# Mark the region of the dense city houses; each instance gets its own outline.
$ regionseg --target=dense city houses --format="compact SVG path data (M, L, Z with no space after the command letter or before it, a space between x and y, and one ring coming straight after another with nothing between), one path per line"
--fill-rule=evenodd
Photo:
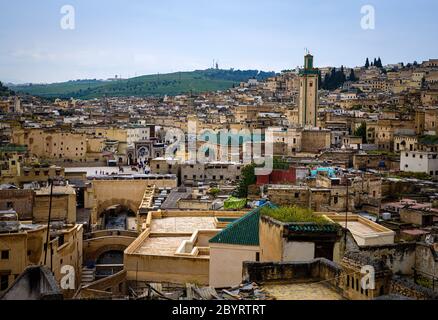
M45 98L16 91L5 94L0 101L0 299L194 299L198 300L287 299L437 299L438 285L438 59L404 64L385 65L380 58L369 59L359 68L318 66L318 58L307 53L303 66L261 79L251 78L223 91L190 92L180 95L132 97L106 95L92 99ZM363 282L364 269L372 268L374 277L366 286ZM272 170L262 171L270 162Z

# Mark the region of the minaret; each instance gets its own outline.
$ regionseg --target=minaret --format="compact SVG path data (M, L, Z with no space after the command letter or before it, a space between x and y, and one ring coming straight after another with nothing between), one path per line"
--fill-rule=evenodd
M304 69L300 69L299 74L300 85L299 96L298 116L299 120L299 124L303 126L308 126L317 127L318 96L318 78L319 70L313 67L313 57L310 53L305 56Z

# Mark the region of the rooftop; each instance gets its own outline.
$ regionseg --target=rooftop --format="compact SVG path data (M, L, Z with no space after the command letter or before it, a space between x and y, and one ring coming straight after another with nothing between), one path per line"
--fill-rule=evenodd
M214 217L198 217L182 216L180 217L170 217L159 219L152 219L151 226L151 233L192 233L198 229L216 229L215 224Z
M260 207L256 208L239 219L230 224L224 229L215 236L208 242L213 243L232 244L238 245L259 246L259 228L260 212L263 207L272 207L272 204L267 203Z
M315 282L311 283L303 283L281 284L275 284L263 285L262 289L266 292L272 297L277 300L346 300L339 293L320 282Z

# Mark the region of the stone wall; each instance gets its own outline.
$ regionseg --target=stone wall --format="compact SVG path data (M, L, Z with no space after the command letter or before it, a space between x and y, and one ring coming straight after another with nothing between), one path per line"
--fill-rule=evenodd
M397 244L380 246L360 247L360 253L365 256L371 258L372 260L383 261L386 265L394 274L413 275L413 267L415 266L416 256L416 243L407 243L403 244L399 243Z
M11 206L17 213L20 220L28 220L32 219L32 215L34 203L34 194L33 190L0 190L0 210L8 210Z
M396 276L394 276L391 281L390 286L390 294L400 295L414 299L419 300L427 300L431 299L436 300L438 299L438 293L434 292L430 289L421 286L414 283L413 279L408 279Z
M325 280L330 280L326 282L335 289L338 289L342 268L333 262L323 258L319 258L306 262L269 262L265 263L261 262L243 262L243 277L244 281L261 283L276 282L296 283L305 282L311 282Z

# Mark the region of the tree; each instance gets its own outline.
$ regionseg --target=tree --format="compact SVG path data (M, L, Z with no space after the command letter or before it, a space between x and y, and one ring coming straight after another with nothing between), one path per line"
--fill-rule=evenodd
M351 69L349 77L349 81L353 81L353 82L358 80L356 76L355 77L354 69Z
M3 84L4 83L0 82L0 97L3 96L9 97L7 96L15 95L15 92L10 90L8 87L3 86Z
M366 58L365 68L367 68L368 69L370 65L369 60L370 59Z
M366 131L366 123L364 122L362 122L360 127L357 128L355 132L355 136L362 137L362 141L364 144L367 140Z
M241 178L239 182L239 184L235 193L236 197L241 198L247 198L248 194L248 190L249 186L254 184L256 183L255 168L255 164L251 164L246 166L242 169Z
M383 68L382 62L380 56L377 61L377 67L382 68Z
M218 188L213 188L209 190L208 193L215 198L217 197L217 195L222 191Z
M339 71L336 71L335 67L331 70L330 74L326 74L324 81L322 85L322 88L326 90L334 90L338 88L343 85L343 84L346 80L346 77L343 70L344 70L343 66L342 65Z

